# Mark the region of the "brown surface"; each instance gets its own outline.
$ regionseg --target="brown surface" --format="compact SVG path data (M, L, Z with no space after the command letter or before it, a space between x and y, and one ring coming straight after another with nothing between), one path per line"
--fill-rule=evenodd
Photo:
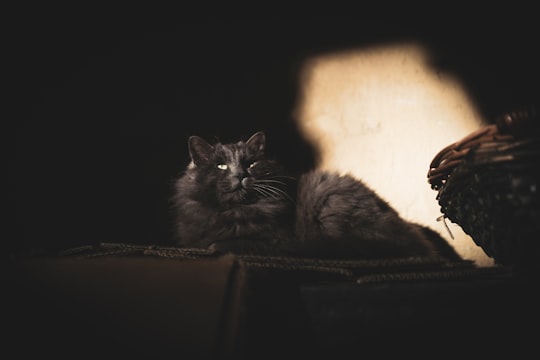
M48 355L75 358L101 356L141 356L151 358L173 357L180 358L184 355L197 358L205 358L230 354L235 351L234 338L239 325L239 308L242 286L241 271L233 257L226 256L218 259L192 261L185 260L134 258L62 259L45 259L22 262L13 268L12 278L16 280L12 294L10 334L14 336L10 342L15 352L21 355Z

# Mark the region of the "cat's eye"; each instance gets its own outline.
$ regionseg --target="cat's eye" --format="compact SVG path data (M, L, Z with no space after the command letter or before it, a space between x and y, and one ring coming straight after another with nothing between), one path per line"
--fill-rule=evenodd
M248 167L248 169L249 169L253 168L256 164L256 162L251 163Z
M219 163L221 164L217 164L217 168L221 170L227 170L228 168L229 167L225 164Z

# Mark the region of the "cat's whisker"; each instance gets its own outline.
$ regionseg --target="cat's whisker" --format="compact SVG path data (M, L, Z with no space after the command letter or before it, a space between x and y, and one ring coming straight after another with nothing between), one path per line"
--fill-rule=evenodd
M270 192L269 192L265 189L259 186L254 186L253 189L254 190L260 194L264 197L269 197L275 199L279 198L278 197Z
M268 183L272 183L279 184L286 186L287 186L287 184L283 182L278 180L262 179L263 180L259 179L255 181L255 185L263 186L267 188L268 190L272 190L276 193L279 193L281 197L282 196L289 198L290 200L294 202L290 197L288 193L283 190L277 187L270 185L266 184ZM265 184L260 184L262 183L267 183Z
M255 184L254 187L260 189L266 193L273 198L277 198L276 199L282 196L275 188L270 186L258 184Z
M296 180L296 178L291 176L279 175L275 175L271 177L274 178L280 178L292 180Z
M261 175L259 176L262 178L268 179L284 178L282 179L296 180L296 178L291 176L279 175L275 175L271 172L268 172Z
M281 184L283 185L287 185L286 183L278 180L264 179L258 179L260 180L256 180L256 182L275 183Z
M254 188L264 189L264 190L273 194L273 198L277 198L282 197L286 198L294 204L295 202L290 196L289 194L288 194L284 191L283 190L273 186L262 184L254 183Z

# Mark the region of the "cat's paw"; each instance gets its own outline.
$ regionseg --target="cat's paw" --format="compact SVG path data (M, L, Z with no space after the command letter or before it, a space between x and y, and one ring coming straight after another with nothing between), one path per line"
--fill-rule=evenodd
M209 249L217 253L225 254L227 253L257 255L267 255L271 252L272 246L272 241L264 241L267 239L261 239L254 237L235 237L237 238L232 238L215 242L209 245Z
M208 246L208 249L214 254L219 255L226 254L231 252L230 249L226 249L222 244L222 242L218 243L213 243Z

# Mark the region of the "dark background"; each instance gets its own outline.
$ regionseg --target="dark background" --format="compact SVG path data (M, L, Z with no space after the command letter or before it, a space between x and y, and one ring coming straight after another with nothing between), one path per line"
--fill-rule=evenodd
M315 164L316 154L301 138L291 115L297 98L299 66L306 57L327 52L393 41L414 39L426 45L433 53L433 66L461 76L487 121L502 112L538 103L538 25L534 11L506 3L500 10L489 5L475 10L437 1L437 7L398 8L388 5L335 10L330 8L309 12L305 9L238 9L222 8L188 9L184 7L161 9L142 7L119 8L49 7L24 9L8 35L15 42L15 75L22 90L22 105L16 125L15 161L9 173L15 192L15 234L9 242L10 253L17 256L100 242L117 242L147 244L168 244L172 229L169 204L172 182L188 162L187 137L195 133L209 140L235 141L259 130L267 131L270 153L293 171L304 171Z

